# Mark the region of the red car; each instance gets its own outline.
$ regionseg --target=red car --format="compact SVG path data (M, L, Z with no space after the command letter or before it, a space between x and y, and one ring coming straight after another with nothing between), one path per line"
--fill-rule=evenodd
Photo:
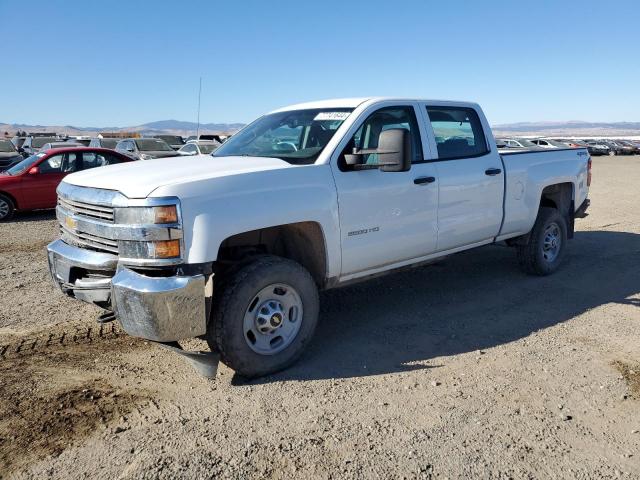
M67 174L82 170L113 164L132 161L129 157L112 150L101 148L89 148L74 147L52 149L31 156L3 172L0 172L0 221L10 219L15 211L20 211L55 208L57 200L56 191L57 186Z

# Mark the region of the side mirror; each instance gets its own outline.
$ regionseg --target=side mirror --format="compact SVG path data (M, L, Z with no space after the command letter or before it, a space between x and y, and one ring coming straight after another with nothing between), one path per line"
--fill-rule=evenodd
M387 172L400 172L409 171L411 166L412 153L410 133L407 129L390 129L384 131L380 134L378 147L380 170Z
M40 173L39 167L35 166L33 167L32 167L28 170L28 174L31 175L36 175Z

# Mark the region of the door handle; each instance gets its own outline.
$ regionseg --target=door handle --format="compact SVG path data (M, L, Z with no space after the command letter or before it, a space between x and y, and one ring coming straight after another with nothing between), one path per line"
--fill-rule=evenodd
M435 177L430 176L428 177L420 177L416 178L413 180L414 184L418 185L423 184L427 184L435 182Z
M499 174L503 171L501 169L497 168L490 168L486 170L485 169L485 174L489 176L494 176Z

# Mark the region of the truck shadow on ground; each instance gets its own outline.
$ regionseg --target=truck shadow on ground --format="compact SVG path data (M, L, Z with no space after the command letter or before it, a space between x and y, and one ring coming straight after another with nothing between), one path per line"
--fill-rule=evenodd
M298 363L285 371L250 383L266 383L278 381L360 377L428 368L430 359L486 349L523 338L534 332L566 321L590 309L609 303L617 303L640 306L640 299L631 297L640 292L640 235L626 232L591 231L577 233L570 243L563 267L550 277L529 277L519 270L513 248L490 246L453 256L437 264L376 279L349 287L324 292L321 296L322 305L319 324L314 340Z

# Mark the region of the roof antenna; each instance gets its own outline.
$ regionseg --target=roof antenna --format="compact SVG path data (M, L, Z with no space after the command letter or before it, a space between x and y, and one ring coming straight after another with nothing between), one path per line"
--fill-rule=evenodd
M198 100L197 121L196 141L199 140L199 136L200 118L200 113L201 95L201 91L202 81L201 83L202 78L200 76L199 81L199 87Z

